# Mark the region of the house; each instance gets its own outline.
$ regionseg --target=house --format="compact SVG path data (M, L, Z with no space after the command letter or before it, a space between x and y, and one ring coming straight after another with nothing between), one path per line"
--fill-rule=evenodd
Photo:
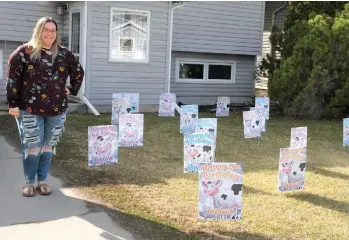
M130 1L116 2L41 2L0 2L0 65L3 71L0 76L0 101L5 101L5 83L3 79L6 71L9 54L20 44L29 40L36 21L43 16L52 16L57 20L62 43L76 55L86 70L86 78L80 92L91 109L95 108L99 112L110 111L112 93L123 92L140 93L140 111L157 110L160 93L169 91L177 95L177 100L185 104L215 104L218 96L230 96L232 103L241 104L247 102L254 93L255 85L254 71L257 61L257 57L261 54L265 8L265 3L245 1L235 2L136 2Z
M265 58L268 54L275 54L277 58L280 56L278 52L272 52L270 40L269 40L271 33L271 29L273 25L277 26L281 29L283 29L286 16L287 9L288 3L287 1L266 1L265 4L264 23L263 36L262 55L258 57L257 65L263 60L261 59ZM268 78L260 77L256 82L256 89L264 89L264 90L268 89Z

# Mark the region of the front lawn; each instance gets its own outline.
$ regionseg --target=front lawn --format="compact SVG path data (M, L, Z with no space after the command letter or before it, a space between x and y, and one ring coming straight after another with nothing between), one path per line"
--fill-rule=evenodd
M145 239L349 239L349 148L342 147L342 121L298 121L275 117L268 121L267 130L260 140L243 139L242 112L233 112L229 118L219 118L216 154L216 162L242 162L244 167L243 188L243 221L207 221L198 219L198 174L183 174L183 136L179 132L179 117L169 118L161 118L154 114L145 114L144 147L136 148L119 148L119 163L113 166L87 167L87 126L110 124L110 115L100 116L70 114L67 119L66 130L58 148L53 164L53 172L60 175L71 186L78 187L83 191L103 201L106 206L120 213L120 218L131 215L123 222ZM299 126L308 126L308 137L306 189L290 193L277 193L277 183L279 149L290 145L290 128ZM214 114L200 113L198 117L214 117Z

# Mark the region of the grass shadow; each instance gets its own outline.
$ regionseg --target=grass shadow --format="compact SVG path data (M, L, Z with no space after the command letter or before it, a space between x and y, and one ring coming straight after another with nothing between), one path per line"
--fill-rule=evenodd
M206 232L197 231L193 231L189 233L185 233L172 227L167 226L160 223L142 218L122 212L104 208L109 214L112 218L123 225L129 225L125 228L130 231L133 226L138 229L134 236L138 239L142 239L177 240L179 239L184 240L200 240L204 239L215 240L225 239L236 240L260 240L277 239L271 237L259 234L250 233L245 231L241 232L215 231L211 234L209 234Z
M261 190L248 186L247 187L244 183L243 188L244 194L249 195L247 194L260 195L275 196L276 194L271 193Z
M332 178L336 178L340 179L349 180L349 175L328 170L323 169L319 168L315 168L317 167L313 168L312 167L312 172L316 174L320 174L320 175Z
M279 239L262 235L245 232L233 232L235 233L229 232L220 231L216 233L223 237L219 238L215 238L211 236L205 234L201 232L195 232L194 235L202 237L199 239L220 239L239 240L262 240Z
M347 203L324 197L309 193L298 193L300 194L289 195L285 195L289 198L296 199L296 200L305 201L315 205L323 207L337 211L337 212L349 214L349 204Z

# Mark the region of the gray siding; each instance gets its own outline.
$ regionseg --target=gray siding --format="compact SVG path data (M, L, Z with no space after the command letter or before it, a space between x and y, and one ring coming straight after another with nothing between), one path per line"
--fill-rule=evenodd
M3 76L0 76L0 102L2 102L6 101L6 78L8 62L9 57L12 52L23 43L21 42L10 42L0 41L0 49L4 50L3 51L3 60L2 58L3 65L1 66L3 69Z
M242 1L240 2L221 2L217 1L199 2L185 2L183 6L174 11L173 46L173 51L185 51L209 53L235 54L252 55L256 55L260 54L261 50L264 10L264 6L263 2Z
M180 101L185 104L215 104L218 96L224 96L230 97L232 103L243 103L250 100L250 98L254 90L253 85L254 77L253 79L254 61L254 56L231 55L215 54L173 52L171 72L171 92L177 94L177 102ZM177 57L181 59L185 58L201 60L201 59L208 60L217 60L230 62L235 61L236 63L235 84L223 84L201 83L175 83L176 63Z
M88 51L87 66L87 78L86 95L92 104L97 105L111 105L112 93L119 93L134 92L140 94L140 105L158 104L160 93L165 91L167 41L168 21L168 2L88 2L88 36L87 47ZM149 63L129 63L109 62L109 32L110 10L110 6L115 7L145 10L151 10Z
M25 42L29 41L32 35L32 31L38 19L45 16L52 16L57 22L59 29L62 29L63 26L62 21L62 17L56 14L56 6L59 2L36 1L36 2L25 1L19 2L10 2L0 1L0 40L15 41L21 41ZM14 32L14 27L16 29Z
M271 33L272 21L272 12L279 8L285 4L285 1L273 2L271 2L267 1L265 7L264 29L263 36L263 40L262 55L259 56L257 60L257 65L261 62L263 58L265 58L267 54L271 54L271 46L269 38ZM274 23L276 25L280 28L282 29L284 27L285 17L286 17L287 7L286 7L279 11L275 14ZM269 78L261 78L259 83L256 83L256 88L265 89L267 89L268 79ZM275 56L280 57L280 55L277 51Z

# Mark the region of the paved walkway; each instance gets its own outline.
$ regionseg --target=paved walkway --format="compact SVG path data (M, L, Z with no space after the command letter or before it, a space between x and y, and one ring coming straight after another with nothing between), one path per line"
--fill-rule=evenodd
M133 236L128 232L119 226L104 212L97 212L86 207L86 202L76 197L71 189L64 189L62 183L59 179L49 176L49 182L54 191L50 196L45 196L37 195L32 198L22 197L21 192L24 181L22 166L19 153L15 152L14 148L7 143L3 136L0 136L0 240L15 240L19 239L38 240L76 240L85 239L98 240L102 239L113 240L134 240Z

